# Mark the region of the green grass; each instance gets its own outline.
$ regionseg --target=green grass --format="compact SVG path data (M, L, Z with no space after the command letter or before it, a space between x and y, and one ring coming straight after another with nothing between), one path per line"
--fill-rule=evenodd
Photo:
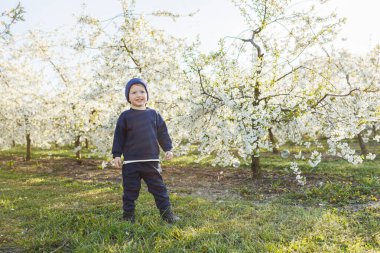
M23 154L23 148L18 148L0 152L0 252L219 252L380 252L380 207L367 204L373 202L377 203L380 196L380 173L379 158L359 165L351 165L341 160L323 161L314 172L304 163L300 163L300 168L309 180L305 187L299 187L295 185L285 168L289 166L289 161L268 153L264 154L261 161L265 176L262 182L256 181L238 186L234 191L241 199L231 196L214 200L183 194L171 194L171 199L175 213L183 219L176 224L171 226L161 220L152 196L143 188L137 203L135 225L121 220L121 201L122 189L119 184L110 182L80 181L37 172L43 160L27 163L31 170L18 170L19 159ZM209 161L205 160L197 164L193 162L197 157L193 155L178 157L169 162L164 162L164 166L197 167L201 170L209 167ZM65 149L35 150L36 157L60 159L75 158L70 148ZM248 168L242 166L235 171L243 173ZM265 198L274 192L274 198ZM261 182L260 188L255 186Z
M370 251L375 252L380 248L379 219L379 209L366 208L358 212L350 212L334 208L318 207L309 208L299 205L288 205L277 201L259 204L246 200L239 201L228 199L221 201L210 201L205 199L172 194L171 197L175 212L183 219L175 225L169 225L161 221L151 196L143 189L137 204L137 222L133 225L120 220L121 212L121 186L107 182L82 182L35 173L19 173L13 170L2 168L0 172L0 221L0 250L7 250L33 252L205 252L361 252Z
M31 148L31 159L46 158L75 158L74 148L69 146L64 146L62 147L51 147L50 149L46 149L34 147ZM14 157L22 157L24 160L26 156L26 148L21 145L17 145L11 149L5 150L0 150L1 157L11 159ZM82 146L81 154L83 159L101 159L101 157L91 152L91 147L87 149Z

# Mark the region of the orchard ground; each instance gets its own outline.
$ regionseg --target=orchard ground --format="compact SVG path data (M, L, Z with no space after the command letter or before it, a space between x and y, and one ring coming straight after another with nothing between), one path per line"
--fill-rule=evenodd
M306 186L298 186L292 171L287 171L290 161L279 156L267 153L262 155L263 178L251 180L249 168L244 165L237 169L212 167L207 159L195 164L196 155L190 155L163 162L163 176L170 192L174 210L183 219L175 225L168 225L161 221L151 196L143 186L136 210L137 222L132 225L121 220L121 171L110 166L102 168L102 159L83 159L80 165L73 157L72 149L34 150L34 158L27 163L23 157L23 149L20 147L0 153L1 168L0 173L0 252L22 252L26 251L49 252L66 252L70 251L87 252L298 252L380 252L380 158L358 165L353 165L334 157L325 158L313 171L304 160L299 166L307 180ZM369 145L369 151L379 155L379 144Z

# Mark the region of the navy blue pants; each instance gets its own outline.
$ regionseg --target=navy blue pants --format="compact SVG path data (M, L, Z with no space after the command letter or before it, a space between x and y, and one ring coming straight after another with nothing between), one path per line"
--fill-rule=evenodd
M136 162L132 163L124 164L122 168L123 186L123 208L124 212L133 212L135 209L135 201L138 197L141 186L141 179L144 180L148 188L148 190L154 197L157 208L161 210L164 210L170 206L169 196L161 175L158 171L159 162L152 161L154 162Z

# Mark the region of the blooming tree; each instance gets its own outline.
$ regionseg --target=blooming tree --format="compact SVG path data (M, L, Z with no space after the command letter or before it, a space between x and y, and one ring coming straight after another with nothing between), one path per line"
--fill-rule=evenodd
M57 30L52 33L45 33L37 30L29 32L22 41L23 53L16 56L15 61L24 58L33 63L25 63L24 67L17 68L17 72L11 71L11 61L7 66L6 51L5 47L2 59L8 76L2 76L7 83L12 82L12 86L20 86L11 75L15 75L25 79L29 79L28 74L39 78L38 82L24 82L30 92L46 100L46 107L41 108L48 123L44 131L40 130L39 139L44 139L44 143L54 143L63 145L74 143L78 161L80 157L80 138L86 138L92 143L97 151L103 154L109 154L114 129L117 117L126 106L126 101L124 97L124 85L127 80L138 75L149 82L149 105L159 109L164 115L173 102L173 98L164 96L175 90L174 81L179 78L179 58L182 45L180 40L167 36L163 32L150 26L143 16L137 16L132 13L132 6L125 0L122 4L122 15L115 20L111 20L112 24L103 22L85 15L79 16L79 24L73 29L78 37L74 40L64 34L61 30ZM25 66L36 66L40 66L39 73L28 70ZM29 121L31 125L46 124L41 122ZM24 97L21 93L14 92L15 98ZM113 25L115 30L110 31L104 28ZM11 99L5 99L6 105L13 103ZM38 93L43 85L45 94ZM16 52L16 48L6 48L11 52ZM6 94L7 85L3 85ZM37 145L41 142L33 141ZM4 139L3 143L9 141Z
M99 105L96 109L98 117L96 130L88 133L97 149L100 153L109 154L114 129L117 118L122 111L126 109L127 103L124 94L125 82L134 77L141 77L148 82L149 100L148 105L157 109L165 116L170 116L169 109L176 104L174 95L179 87L176 85L181 76L179 59L183 48L183 41L166 35L163 31L153 28L144 17L133 13L133 1L122 1L122 14L105 23L97 19L84 14L79 17L78 36L75 48L80 52L85 52L90 55L95 73L91 83L86 83L87 99L97 101ZM104 26L108 29L113 26L112 32L107 32Z
M275 1L254 0L235 2L246 21L249 28L238 36L227 38L220 43L220 50L210 54L203 54L194 49L189 51L186 57L187 61L186 80L180 87L187 90L179 97L183 105L178 113L177 129L190 129L183 136L183 142L199 143L199 151L204 155L215 154L215 164L239 166L239 160L250 161L253 177L259 176L261 172L259 160L261 150L273 150L273 144L267 134L275 125L280 123L292 124L302 113L307 112L311 102L317 102L323 92L327 92L325 84L329 82L330 76L320 74L311 63L325 52L322 45L326 45L334 39L336 31L343 21L332 14L325 17L316 16L313 6L306 10L299 8L291 8L295 1ZM304 82L300 82L300 76L307 78ZM322 78L324 82L317 82L317 78ZM288 135L293 139L299 137Z
M328 138L330 153L341 156L352 163L360 163L367 155L371 159L375 158L373 154L369 154L365 144L369 138L363 138L363 134L373 126L379 123L379 117L377 112L378 102L380 98L379 59L379 47L377 46L364 57L355 56L345 51L338 51L313 64L319 64L321 71L328 73L332 76L329 90L325 91L316 102L310 105L310 113L306 122L318 122L319 127L314 129L315 134ZM343 141L353 138L357 138L361 151L362 156L355 154L355 150ZM341 152L336 151L337 146L341 148Z
M26 53L25 46L14 43L9 43L0 48L0 69L2 70L0 90L3 98L0 103L1 113L1 123L2 135L0 138L0 148L6 148L17 143L23 144L27 147L26 160L30 160L31 156L31 142L38 146L45 146L48 142L45 135L49 128L47 122L46 111L49 103L43 94L42 87L44 83L44 74L42 70L35 65L35 61Z

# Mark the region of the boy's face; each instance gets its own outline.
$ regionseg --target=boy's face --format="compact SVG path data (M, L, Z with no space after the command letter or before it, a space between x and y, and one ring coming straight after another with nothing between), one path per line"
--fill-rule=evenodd
M145 109L145 108L147 101L147 94L145 89L143 85L139 84L133 84L130 89L129 94L129 99L132 106L132 108L141 109Z

